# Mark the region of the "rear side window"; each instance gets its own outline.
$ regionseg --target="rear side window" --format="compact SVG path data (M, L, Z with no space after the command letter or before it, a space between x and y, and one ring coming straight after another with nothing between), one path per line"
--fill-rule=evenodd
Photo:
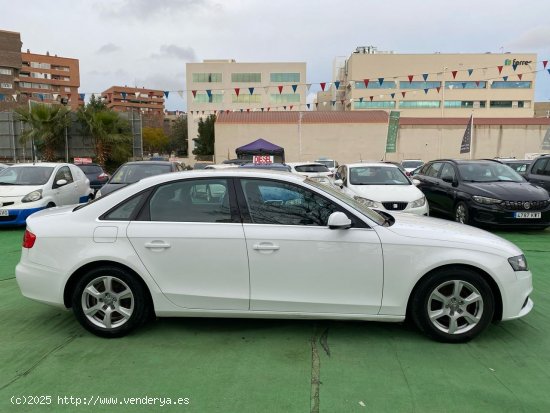
M533 165L532 172L530 173L537 175L550 175L550 166L549 159L547 158L542 158L544 159L540 159Z
M137 213L137 209L141 204L145 197L147 196L148 192L144 192L129 199L120 204L104 216L102 219L106 220L127 221L131 220L133 216Z

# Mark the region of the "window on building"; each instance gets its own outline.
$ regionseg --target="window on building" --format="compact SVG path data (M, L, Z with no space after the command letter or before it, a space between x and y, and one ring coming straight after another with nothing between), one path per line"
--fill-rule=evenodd
M395 89L396 87L396 82L392 81L384 81L380 84L381 83L377 80L370 80L368 84L368 89ZM363 81L356 81L355 84L355 89L366 89L365 84Z
M213 93L209 96L205 93L197 93L194 99L195 104L196 103L221 103L223 100L223 95L220 93Z
M450 101L445 101L445 103L444 107L447 108L485 108L486 101L468 101L452 100Z
M71 89L68 87L64 87L64 91L67 92L71 92Z
M5 89L13 89L13 87L12 83L3 82L1 83L0 84L0 88Z
M391 108L395 108L395 101L365 101L359 102L361 101L355 101L354 104L354 108L357 109L378 109Z
M254 103L254 104L263 102L262 101L262 97L261 95L257 95L241 94L238 96L236 94L232 94L232 103L241 103L245 104Z
M411 81L413 82L405 81L400 81L399 84L400 89L434 89L441 86L441 82L439 81ZM370 87L370 82L369 85Z
M29 82L20 82L19 85L21 88L33 88L34 86L34 84Z
M300 103L300 94L294 93L290 94L286 94L285 93L281 94L271 94L269 100L270 100L270 104L275 104L296 103Z
M3 75L12 75L12 69L8 68L6 68L0 67L0 74Z
M415 108L424 109L435 108L439 108L441 102L437 100L424 100L422 101L402 101L399 103L399 107L402 108Z
M515 107L520 108L526 108L530 107L530 101L490 101L490 107L493 108L511 108Z
M222 73L193 73L192 76L192 81L196 83L211 83L216 82L214 83L222 82Z
M30 66L34 68L49 69L51 69L51 65L48 63L30 62Z
M486 81L468 81L464 82L458 81L449 81L445 82L445 88L448 89L482 89L486 88Z
M300 82L300 73L270 73L270 81L274 83L281 82Z
M493 89L505 89L512 88L510 89L519 88L523 88L527 89L531 88L532 81L494 81L491 85L492 90Z
M32 72L31 75L32 78L48 79L48 74L36 72Z
M38 99L43 98L41 99L48 100L53 100L53 95L49 93L32 93L32 97Z
M235 83L254 83L261 82L261 73L232 73L231 76L231 81Z

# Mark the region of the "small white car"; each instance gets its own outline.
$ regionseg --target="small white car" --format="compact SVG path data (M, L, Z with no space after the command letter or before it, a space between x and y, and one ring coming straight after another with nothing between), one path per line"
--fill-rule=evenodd
M338 162L332 159L322 157L318 159L313 162L318 163L325 165L333 174L334 174L339 166Z
M323 164L314 162L292 162L286 164L291 167L291 172L300 175L308 177L313 180L325 184L332 184L332 180L333 174L328 167Z
M425 163L421 160L415 159L404 159L406 160L402 160L401 164L404 169L405 169L406 173L407 176L411 176L411 173L417 168L423 165Z
M399 322L410 316L425 333L438 340L453 342L467 341L483 331L492 321L517 319L532 310L532 276L521 250L511 243L486 231L452 222L410 214L388 213L382 216L334 188L288 172L234 169L179 172L149 177L87 204L41 211L28 218L20 261L16 268L17 283L25 297L63 308L72 308L78 321L92 333L107 337L123 336L153 316L343 319ZM205 189L216 186L216 196L205 196Z
M429 215L429 208L425 196L399 168L393 163L363 163L340 165L334 185L340 186L343 192L369 207L389 211L398 211L414 213L420 215Z
M39 163L35 164L16 164L0 171L0 226L12 226L25 225L28 216L43 209L51 207L76 204L86 202L93 197L88 179L82 170L73 164L63 163Z

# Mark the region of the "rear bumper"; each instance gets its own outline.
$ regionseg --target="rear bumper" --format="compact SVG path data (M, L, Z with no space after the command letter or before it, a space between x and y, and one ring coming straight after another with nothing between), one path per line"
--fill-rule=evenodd
M39 265L28 262L21 261L16 267L16 279L23 296L33 300L41 302L61 308L65 308L63 299L64 281L60 275L58 270L52 268ZM22 255L28 252L23 250Z
M8 209L8 216L0 216L0 226L22 226L26 225L26 219L32 214L41 210L45 209L45 207L37 207L39 208L19 209Z

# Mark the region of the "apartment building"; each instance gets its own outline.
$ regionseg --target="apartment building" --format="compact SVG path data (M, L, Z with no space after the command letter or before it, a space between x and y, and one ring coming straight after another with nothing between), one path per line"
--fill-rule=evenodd
M12 110L16 107L17 103L13 96L17 96L19 92L18 78L21 67L21 48L22 44L19 33L0 30L0 111Z
M78 90L80 86L79 59L62 57L55 55L50 55L49 51L45 55L33 53L32 54L28 48L26 52L21 53L21 69L19 75L19 84L20 94L23 100L29 99L33 101L48 103L59 103L63 100L72 110L76 110L79 106L85 104L79 95Z
M471 113L476 117L534 117L534 95L536 71L539 67L536 54L528 53L513 53L399 54L391 52L380 52L374 47L358 47L337 71L338 90L332 84L332 110L400 110L401 116L424 117L469 117ZM321 101L326 101L326 97L321 97Z
M307 93L306 72L306 62L282 62L244 63L236 62L233 58L224 60L205 60L201 63L186 63L187 104L189 141L190 154L193 148L193 140L197 135L198 123L200 118L216 111L269 111L301 110L305 109Z

